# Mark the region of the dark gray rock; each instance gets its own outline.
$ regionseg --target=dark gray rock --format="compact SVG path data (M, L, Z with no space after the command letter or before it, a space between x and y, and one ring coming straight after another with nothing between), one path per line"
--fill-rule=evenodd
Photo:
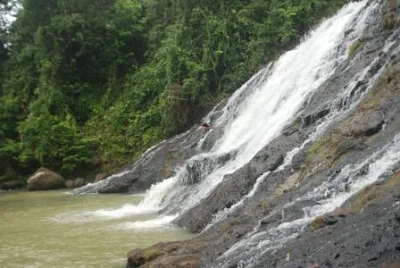
M302 118L302 122L303 126L308 126L316 122L320 119L321 119L330 113L330 109L326 107L325 108L321 108L321 109L316 111L312 114L307 115Z
M118 174L112 175L94 184L83 187L74 191L76 193L88 193L92 192L105 193L114 193L141 192L149 188L150 186L171 176L175 173L175 168L180 165L186 160L198 152L197 147L198 142L206 135L200 130L198 126L195 126L187 132L165 141L150 149L146 152L133 164L129 167L124 169Z

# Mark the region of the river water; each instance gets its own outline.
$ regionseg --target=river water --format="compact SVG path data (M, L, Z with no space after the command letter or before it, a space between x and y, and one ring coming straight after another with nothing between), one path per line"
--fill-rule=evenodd
M140 247L147 247L158 242L187 239L192 236L184 230L153 220L157 217L155 213L140 214L132 211L131 207L137 205L143 199L143 195L71 195L61 191L49 191L45 192L0 192L0 267L6 268L31 267L38 267L42 268L51 267L105 267L110 268L125 267L127 251Z

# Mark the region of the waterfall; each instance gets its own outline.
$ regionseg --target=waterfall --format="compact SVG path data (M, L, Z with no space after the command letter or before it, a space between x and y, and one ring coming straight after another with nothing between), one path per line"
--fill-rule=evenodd
M349 46L361 35L370 8L365 8L367 1L363 1L349 4L335 16L325 21L317 28L295 49L284 54L277 62L261 70L239 89L229 100L215 126L223 129L223 133L213 146L210 151L198 154L187 160L178 170L176 175L154 186L148 191L142 205L152 207L156 207L168 214L176 214L191 208L197 204L211 193L223 179L225 175L232 173L250 161L255 154L280 134L283 128L295 118L312 94L333 75L338 65L347 59Z
M154 220L148 225L156 226L170 222L187 210L194 207L211 193L219 185L226 175L231 174L246 164L262 149L278 136L286 126L294 121L311 98L335 73L342 63L348 61L349 47L362 36L368 18L378 5L376 4L367 5L368 0L348 4L333 17L324 21L304 38L303 42L294 49L284 54L275 62L262 69L232 95L218 117L208 135L215 129L223 130L209 150L200 152L187 160L177 168L174 176L151 186L139 207L127 206L121 209L123 215L133 213L160 211L163 215L158 220ZM356 76L348 86L330 106L331 112L324 121L320 122L316 130L302 145L287 154L281 169L290 163L293 155L307 143L314 140L322 134L325 128L353 107L362 94L362 90L357 91L357 83L363 79L376 62L372 63ZM268 175L267 173L259 177L250 192L241 200L227 211L220 212L216 217L221 219L229 213L242 205L245 200L255 194L258 187ZM111 180L122 176L132 171L128 170L112 176L100 183L106 184ZM144 154L142 160L166 144L165 141ZM82 188L75 192L95 192L97 185L90 185L86 189ZM197 145L197 149L201 148L204 138ZM147 223L133 223L137 227ZM100 211L104 213L113 214L112 211ZM205 118L212 118L213 112ZM300 219L301 224L306 220ZM373 84L374 78L369 83Z

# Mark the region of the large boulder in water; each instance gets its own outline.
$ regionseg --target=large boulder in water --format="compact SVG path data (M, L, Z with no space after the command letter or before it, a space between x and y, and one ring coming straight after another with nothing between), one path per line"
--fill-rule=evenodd
M74 180L74 182L73 187L78 188L76 187L81 187L87 184L85 179L81 178L78 178Z
M63 178L58 174L48 169L42 167L37 170L27 181L27 189L31 191L46 190L65 188L65 183Z

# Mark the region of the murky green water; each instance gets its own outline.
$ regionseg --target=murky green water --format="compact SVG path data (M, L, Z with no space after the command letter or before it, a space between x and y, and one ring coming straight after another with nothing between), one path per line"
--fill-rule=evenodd
M0 267L6 268L31 267L38 267L42 268L51 267L124 267L126 262L126 255L129 250L139 247L146 247L162 241L179 240L190 238L190 234L183 230L171 227L161 227L153 223L158 222L155 214L137 215L132 214L132 204L138 204L143 197L139 195L132 196L126 195L71 195L58 191L49 192L24 192L0 193Z

